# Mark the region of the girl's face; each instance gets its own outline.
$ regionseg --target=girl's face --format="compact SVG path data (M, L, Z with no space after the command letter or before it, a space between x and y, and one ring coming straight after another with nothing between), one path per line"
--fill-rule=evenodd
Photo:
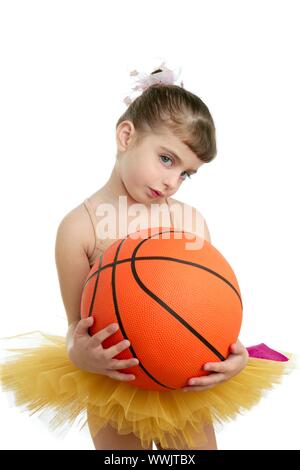
M185 180L187 185L189 179L203 163L199 159L189 148L176 137L167 131L161 134L150 134L143 138L138 144L134 144L132 137L134 133L133 124L129 121L124 121L120 126L118 133L120 175L125 186L128 192L134 200L147 205L151 203L160 203L164 202L165 198L174 195ZM150 188L161 192L163 194L159 198L152 195Z

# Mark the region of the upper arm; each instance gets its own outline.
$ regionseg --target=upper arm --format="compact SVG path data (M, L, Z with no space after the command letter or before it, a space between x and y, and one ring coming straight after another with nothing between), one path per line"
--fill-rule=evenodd
M198 226L196 223L196 227L198 227L198 231L195 233L198 233L198 235L206 240L210 243L211 243L211 240L210 235L206 221L202 214L194 207L193 206L193 211L194 217L198 217Z
M61 294L69 324L77 322L81 319L80 315L81 297L83 286L90 269L89 259L85 249L84 236L82 221L75 209L63 218L58 227L56 236L55 249L55 258Z
M185 203L182 203L173 199L174 202L181 204L183 225L184 229L198 235L206 240L211 244L211 239L209 230L205 219L201 213L196 208ZM184 215L186 209L186 216ZM190 222L190 216L192 220Z
M204 220L204 238L210 243L211 243L211 239L209 230L205 219Z

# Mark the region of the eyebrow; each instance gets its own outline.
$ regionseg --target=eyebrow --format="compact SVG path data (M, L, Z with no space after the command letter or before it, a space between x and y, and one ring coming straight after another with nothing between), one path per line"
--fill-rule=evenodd
M160 146L161 149L167 152L172 154L179 162L184 163L182 159L173 151L163 146ZM194 174L197 173L197 170L191 169L186 170Z

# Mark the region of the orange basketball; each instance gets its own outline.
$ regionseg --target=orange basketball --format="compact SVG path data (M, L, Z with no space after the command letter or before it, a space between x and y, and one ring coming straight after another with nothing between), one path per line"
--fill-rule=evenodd
M81 301L81 318L94 315L94 322L90 330L91 336L112 323L118 323L120 328L102 343L105 349L125 339L129 339L131 346L114 357L120 359L139 358L139 365L119 371L134 374L136 379L125 383L144 389L162 391L169 391L186 386L189 378L209 374L201 368L205 363L225 360L229 353L229 346L237 340L242 322L242 300L236 276L227 261L213 245L198 236L171 228L153 227L126 236L110 245L94 264L87 278L83 289ZM201 243L201 249L187 249L195 242Z

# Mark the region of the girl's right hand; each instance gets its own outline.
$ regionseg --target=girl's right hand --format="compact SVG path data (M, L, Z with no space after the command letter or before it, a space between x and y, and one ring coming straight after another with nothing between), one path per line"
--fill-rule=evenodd
M77 367L86 371L106 375L114 379L122 381L127 381L136 379L134 375L118 372L117 369L129 368L138 365L138 359L134 358L123 360L113 359L117 354L129 347L130 343L126 340L120 342L115 345L105 349L102 345L102 342L117 331L112 324L101 330L92 336L89 335L88 330L94 322L93 316L80 320L75 327L72 340L72 345L69 349L68 354L70 361Z

